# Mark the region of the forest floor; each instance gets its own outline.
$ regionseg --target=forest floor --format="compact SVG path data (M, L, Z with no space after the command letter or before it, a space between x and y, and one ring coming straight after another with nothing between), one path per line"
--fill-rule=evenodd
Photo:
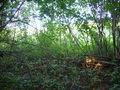
M114 66L116 67L104 65L97 62L90 62L91 58L90 57L87 61L83 60L87 58L72 59L74 58L58 59L45 59L47 58L41 59L35 59L35 56L31 61L31 57L26 59L24 57L22 58L19 57L19 59L16 58L16 61L11 61L14 60L9 58L8 62L2 61L0 65L1 69L0 68L1 72L0 79L1 90L17 90L19 89L32 90L30 89L37 90L80 90L119 90L120 88L120 76L119 69L120 67ZM98 67L95 66L99 65L98 66ZM7 57L2 57L5 58Z

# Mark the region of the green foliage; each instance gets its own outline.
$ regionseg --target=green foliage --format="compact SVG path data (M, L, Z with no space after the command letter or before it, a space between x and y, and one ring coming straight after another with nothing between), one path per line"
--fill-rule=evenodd
M1 89L24 89L28 88L39 89L44 89L49 90L54 88L55 89L65 90L68 89L90 89L102 87L102 84L104 84L104 82L110 82L107 84L105 83L104 89L105 88L111 88L111 84L113 89L119 88L119 81L118 81L120 78L118 74L119 74L119 66L114 68L114 71L110 72L106 72L100 71L101 73L99 76L99 71L93 70L86 70L82 69L82 64L84 60L83 56L78 56L78 54L82 54L82 51L77 49L78 46L70 41L73 37L68 34L67 33L66 27L59 26L55 24L49 24L48 29L50 30L38 34L31 37L32 36L27 36L22 39L19 38L23 36L19 34L17 40L19 40L13 50L11 47L10 52L10 54L6 55L5 53L4 57L1 57L1 65L0 63L1 70L0 81ZM8 52L10 51L8 51L10 47L6 47L7 52ZM61 33L63 35L61 39L60 37ZM87 46L92 48L91 44ZM97 34L94 31L93 32L93 34ZM87 51L87 47L85 47L84 50L86 49ZM79 61L79 57L80 59L80 64ZM4 45L6 44L2 44L0 45ZM95 53L95 48L94 51Z
M119 2L117 1L112 4L109 0L105 0L105 2L102 0L90 0L91 2L88 0L30 0L26 0L30 3L32 1L38 4L38 8L34 10L34 4L32 5L27 4L19 13L19 15L16 15L13 20L20 19L22 18L26 23L20 23L20 22L15 25L16 27L20 27L20 30L16 30L2 29L0 32L0 90L16 90L21 89L26 90L30 89L37 90L53 90L51 89L60 90L99 90L97 89L104 90L116 90L120 88L119 82L120 76L120 71L119 53L117 53L119 48L119 43L117 37L119 37L116 24L118 17L114 19L113 17L105 15L108 14L113 15L111 14L119 9ZM40 19L45 17L43 21L45 20L43 29L36 30L35 34L29 35L27 32L27 30L29 23L27 22L31 20L28 18L35 15L30 11L31 9L35 11L39 10ZM103 62L107 62L109 63L114 62L114 66L109 67L110 65L107 66L106 63L103 63L102 69L95 69L87 68L85 61L86 61L86 55L91 56L96 56L99 61ZM0 8L3 3L7 5L1 7L6 10L9 17L4 16L7 20L13 14L8 10L16 10L21 2L17 0L8 0L0 2ZM110 58L108 62L104 56ZM90 7L90 12L87 11L88 7ZM5 3L10 3L10 7L8 4ZM115 34L113 33L115 29ZM115 47L117 49L115 52ZM115 41L112 39L115 38ZM100 5L105 4L102 6ZM100 56L102 59L101 61Z

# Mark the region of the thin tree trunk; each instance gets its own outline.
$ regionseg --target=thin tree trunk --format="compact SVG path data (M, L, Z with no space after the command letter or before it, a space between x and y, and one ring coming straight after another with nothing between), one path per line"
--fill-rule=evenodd
M112 33L113 43L114 55L115 59L116 57L116 33L115 26L116 28L115 21L115 14L113 12L112 17Z

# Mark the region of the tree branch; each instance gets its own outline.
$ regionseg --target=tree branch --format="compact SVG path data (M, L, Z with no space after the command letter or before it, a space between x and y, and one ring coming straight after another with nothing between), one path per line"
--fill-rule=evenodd
M12 18L14 18L15 14L19 11L23 4L24 4L25 0L24 0L17 9L10 18L4 25L0 26L0 33L7 25L8 24L11 22Z

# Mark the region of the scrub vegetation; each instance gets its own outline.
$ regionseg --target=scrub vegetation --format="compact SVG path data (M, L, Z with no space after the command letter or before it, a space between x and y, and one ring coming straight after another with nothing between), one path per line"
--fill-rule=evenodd
M0 0L0 90L120 90L120 0Z

